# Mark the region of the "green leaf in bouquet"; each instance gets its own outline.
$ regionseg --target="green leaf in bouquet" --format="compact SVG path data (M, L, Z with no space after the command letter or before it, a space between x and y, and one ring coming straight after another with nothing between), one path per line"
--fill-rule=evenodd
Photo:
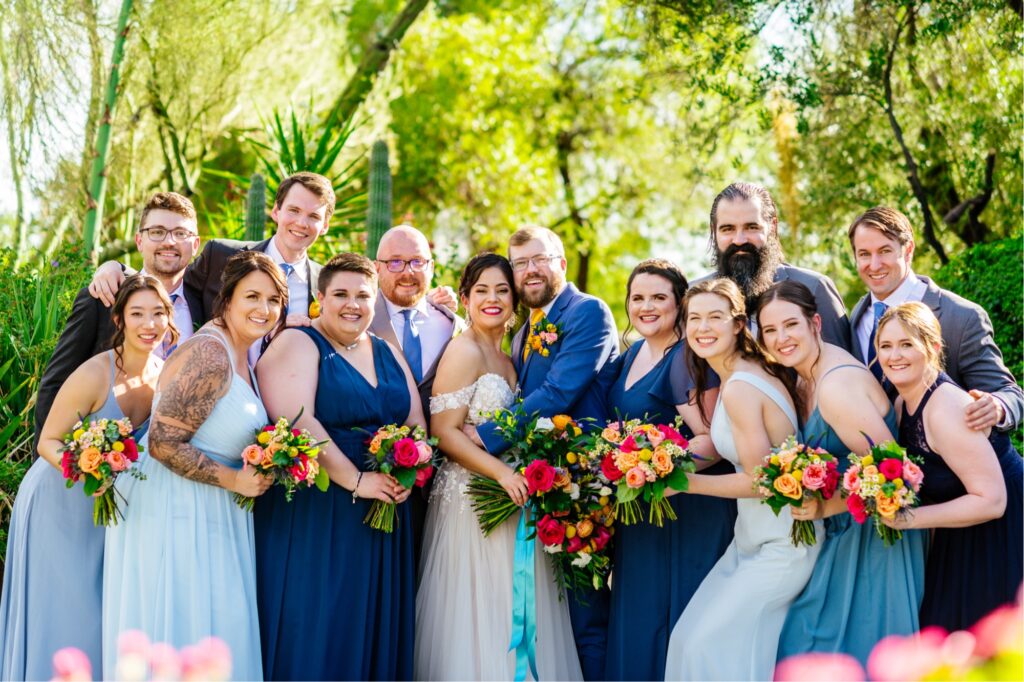
M659 499L663 498L666 484L664 479L659 479L647 486L645 486L645 490L655 499ZM650 501L650 498L645 495L645 500Z
M395 479L405 488L412 488L415 483L416 477L416 469L412 468L398 467L393 472Z
M325 492L329 489L330 481L329 476L326 470L321 465L315 478L315 484L318 490Z
M777 517L785 507L790 505L797 506L796 501L789 498L781 498L778 496L771 496L773 497L764 498L764 501L772 510Z
M275 452L272 459L273 466L284 467L291 465L292 459L284 448Z
M685 471L678 467L676 467L668 476L663 479L663 482L674 490L684 492L688 490L688 478Z
M100 487L100 480L90 475L85 476L84 491L87 496L93 495Z
M382 473L389 474L392 470L392 466L386 462L380 463L380 470Z
M640 489L628 487L624 479L618 483L616 491L616 501L623 504L637 499L640 495Z

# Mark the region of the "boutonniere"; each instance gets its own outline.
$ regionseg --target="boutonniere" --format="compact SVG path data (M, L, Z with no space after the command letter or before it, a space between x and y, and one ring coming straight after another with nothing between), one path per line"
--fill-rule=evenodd
M320 305L319 301L314 299L310 303L308 309L308 316L311 320L316 319L320 316L321 312Z
M550 352L550 348L560 340L562 333L562 329L560 325L549 321L546 317L543 317L530 326L524 349L524 359L528 356L531 351L537 353L542 357L547 357Z

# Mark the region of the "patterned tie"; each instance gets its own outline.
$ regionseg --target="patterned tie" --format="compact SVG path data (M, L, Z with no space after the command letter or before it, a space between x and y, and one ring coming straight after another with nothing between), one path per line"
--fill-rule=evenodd
M283 273L287 285L291 274L294 272L294 268L291 264L285 263L281 263L279 266ZM290 306L290 302L288 307L287 305L283 312L286 316L288 314Z
M170 337L168 332L163 341L162 348L163 359L166 359L177 347L177 343L171 343ZM174 315L173 307L180 295L176 293L170 295L170 297L172 304L171 318L173 319Z
M535 309L531 312L529 326L526 339L524 343L523 356L523 361L525 362L531 350L530 344L530 340L533 335L534 328L544 317L544 311L541 309Z
M410 309L405 309L401 311L404 318L404 328L402 344L403 352L409 364L417 384L422 380L422 350L420 338L418 331L413 324L413 320L414 316L417 311Z
M886 381L884 374L880 365L877 361L875 345L875 340L880 319L884 314L888 307L884 302L875 302L873 305L873 325L869 336L869 340L867 360L869 368L879 382L884 386Z

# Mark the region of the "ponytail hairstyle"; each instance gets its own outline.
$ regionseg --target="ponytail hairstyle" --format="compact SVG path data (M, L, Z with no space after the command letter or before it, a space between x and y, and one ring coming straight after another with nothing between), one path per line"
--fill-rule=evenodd
M115 331L110 342L115 354L115 365L117 369L123 371L123 345L125 341L125 328L124 313L131 297L137 292L146 290L154 292L158 297L163 305L168 317L168 331L171 345L176 344L180 334L173 320L173 304L160 281L151 275L137 274L125 279L118 291L110 314L115 326Z
M699 295L712 294L724 299L729 305L729 312L738 329L736 333L736 352L741 358L758 364L771 376L782 382L794 403L798 414L803 414L803 401L797 388L795 373L775 361L763 348L749 330L744 298L739 288L730 278L716 278L695 284L688 290L684 299L684 316L686 315L691 301ZM706 359L700 357L691 351L687 356L690 371L696 385L696 402L703 422L706 426L710 426L710 417L705 412L703 399L708 387L708 374L710 366Z

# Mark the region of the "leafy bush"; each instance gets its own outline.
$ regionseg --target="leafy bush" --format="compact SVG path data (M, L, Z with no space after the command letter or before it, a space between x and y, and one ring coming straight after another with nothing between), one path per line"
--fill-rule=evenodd
M0 249L0 270L6 274L0 280L0 454L0 562L6 554L6 533L16 491L30 463L34 426L33 420L36 394L39 381L61 332L77 292L88 280L91 270L80 244L68 245L60 250L57 259L15 269L17 254L13 249Z

